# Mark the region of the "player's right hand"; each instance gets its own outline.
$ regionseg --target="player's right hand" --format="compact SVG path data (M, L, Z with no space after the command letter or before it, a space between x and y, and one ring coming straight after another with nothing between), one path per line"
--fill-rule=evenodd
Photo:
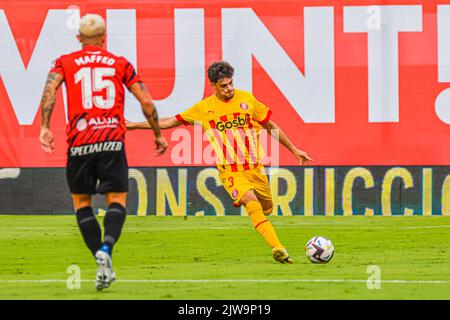
M50 130L49 128L41 128L39 140L40 140L42 150L50 154L53 153L54 147L54 139L53 134Z
M156 148L156 155L158 156L163 154L166 150L168 146L168 145L163 135L158 135L160 136L156 136L155 140Z
M300 165L304 165L308 164L309 161L314 161L307 153L298 149L297 148L294 152L294 155L297 159L298 160Z

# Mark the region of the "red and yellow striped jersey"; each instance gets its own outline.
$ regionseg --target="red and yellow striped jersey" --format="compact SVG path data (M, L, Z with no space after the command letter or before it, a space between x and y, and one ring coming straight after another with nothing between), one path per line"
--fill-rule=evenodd
M208 97L201 101L182 113L176 115L177 119L187 125L196 123L201 125L205 131L216 155L216 163L219 170L243 171L255 167L261 163L261 160L264 155L264 151L259 141L260 131L262 125L269 121L271 114L271 110L266 106L257 100L251 93L240 90L235 90L234 97L230 100L226 102L220 100L214 95Z

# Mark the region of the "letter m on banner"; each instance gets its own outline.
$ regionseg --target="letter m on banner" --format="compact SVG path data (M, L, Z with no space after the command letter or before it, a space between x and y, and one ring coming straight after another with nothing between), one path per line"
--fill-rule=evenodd
M67 27L67 21L69 16L65 10L49 10L37 42L32 56L27 66L23 61L10 27L4 10L0 10L0 76L4 84L19 123L23 125L28 125L32 124L38 110L41 96L46 77L51 65L51 62L61 55L68 52L74 51L79 49L79 45L75 39L76 29Z

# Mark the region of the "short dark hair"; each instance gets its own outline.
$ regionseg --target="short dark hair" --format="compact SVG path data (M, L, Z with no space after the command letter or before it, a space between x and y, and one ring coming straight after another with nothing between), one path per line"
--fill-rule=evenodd
M232 78L234 73L234 69L228 62L224 61L218 61L211 64L208 68L208 77L210 82L212 83L216 83L220 80L224 78Z

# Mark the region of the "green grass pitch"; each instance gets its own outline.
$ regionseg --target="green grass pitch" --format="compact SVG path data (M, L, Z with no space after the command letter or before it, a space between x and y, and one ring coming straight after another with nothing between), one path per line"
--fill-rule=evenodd
M0 299L234 299L450 299L450 217L270 217L279 237L296 261L294 265L281 265L272 260L270 249L251 225L248 217L144 217L128 216L121 239L114 250L113 263L118 281L102 292L96 292L94 286L96 264L81 239L74 216L0 216ZM316 234L330 238L335 246L335 255L329 264L317 265L307 262L304 252L305 243ZM77 265L81 271L81 289L68 289L66 281L70 275L67 270L70 265ZM367 271L370 265L378 266L381 270L379 288L368 289L366 280L373 275Z

